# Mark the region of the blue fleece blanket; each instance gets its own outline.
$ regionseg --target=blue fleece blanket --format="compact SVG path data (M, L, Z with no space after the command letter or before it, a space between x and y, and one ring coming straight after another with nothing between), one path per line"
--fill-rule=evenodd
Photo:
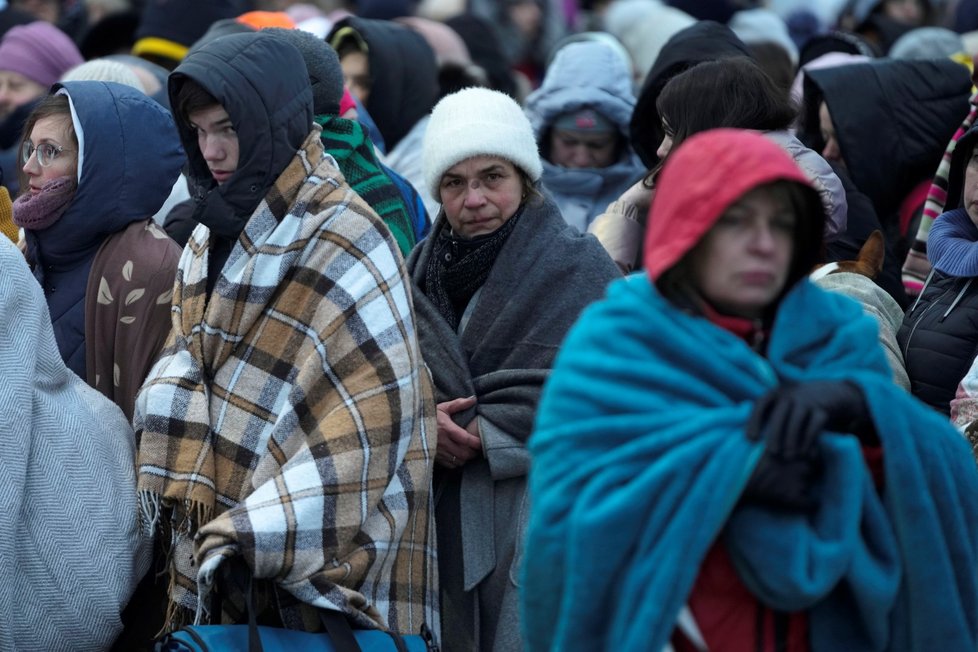
M606 298L588 309L569 334L540 402L536 430L531 438L530 519L525 550L521 599L527 650L661 650L671 634L708 548L721 535L746 586L769 607L786 611L809 610L812 650L975 650L978 637L978 472L967 444L945 419L894 386L872 320L852 301L803 281L786 296L775 323L766 360L729 332L672 308L642 274L613 283ZM735 505L761 453L761 444L748 441L743 432L754 401L778 382L843 378L856 382L865 393L884 451L885 489L880 497L866 468L858 441L853 436L827 433L820 439L825 469L817 487L818 509L806 516Z

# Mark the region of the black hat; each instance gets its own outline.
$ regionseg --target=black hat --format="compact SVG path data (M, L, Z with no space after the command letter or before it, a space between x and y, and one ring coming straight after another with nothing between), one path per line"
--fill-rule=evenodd
M251 0L147 0L136 35L136 41L132 53L141 56L147 55L165 58L177 62L183 59L190 47L203 36L214 22L226 18L234 18L253 9Z
M278 28L267 28L262 31L284 39L297 49L305 61L313 94L314 114L319 115L338 115L340 104L344 91L343 73L337 53L325 40L303 30Z

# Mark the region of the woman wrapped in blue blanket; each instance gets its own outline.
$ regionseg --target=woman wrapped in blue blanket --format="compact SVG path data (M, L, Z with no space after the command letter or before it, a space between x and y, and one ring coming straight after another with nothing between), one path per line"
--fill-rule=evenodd
M527 650L788 650L976 650L978 628L978 474L966 443L943 418L894 385L873 322L851 299L815 288L805 277L819 253L824 216L817 193L784 151L755 132L715 129L689 138L668 160L649 218L643 272L613 283L605 298L587 309L567 337L544 391L531 441L530 514L522 573L521 602Z

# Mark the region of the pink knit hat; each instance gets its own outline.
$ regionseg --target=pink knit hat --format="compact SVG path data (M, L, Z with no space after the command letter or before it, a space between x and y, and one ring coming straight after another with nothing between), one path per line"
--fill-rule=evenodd
M74 66L83 63L83 58L75 45L67 35L49 23L38 21L26 25L14 27L7 31L0 43L0 70L16 72L41 85L47 87L58 81L63 74Z

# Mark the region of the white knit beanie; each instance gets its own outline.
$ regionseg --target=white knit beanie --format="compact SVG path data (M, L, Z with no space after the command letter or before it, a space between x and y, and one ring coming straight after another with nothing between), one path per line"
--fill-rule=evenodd
M100 58L88 61L72 68L62 76L61 81L86 81L90 80L121 83L145 93L145 90L137 75L125 64L115 61Z
M769 9L758 8L736 12L727 24L735 34L747 45L762 43L772 43L781 47L788 55L793 65L797 66L799 59L799 49L792 39L786 24L780 16Z
M423 140L423 166L426 185L433 198L438 199L440 179L446 171L458 163L474 156L498 156L511 162L522 170L535 182L542 176L542 164L530 123L520 106L506 94L485 88L467 88L444 97L434 108Z

